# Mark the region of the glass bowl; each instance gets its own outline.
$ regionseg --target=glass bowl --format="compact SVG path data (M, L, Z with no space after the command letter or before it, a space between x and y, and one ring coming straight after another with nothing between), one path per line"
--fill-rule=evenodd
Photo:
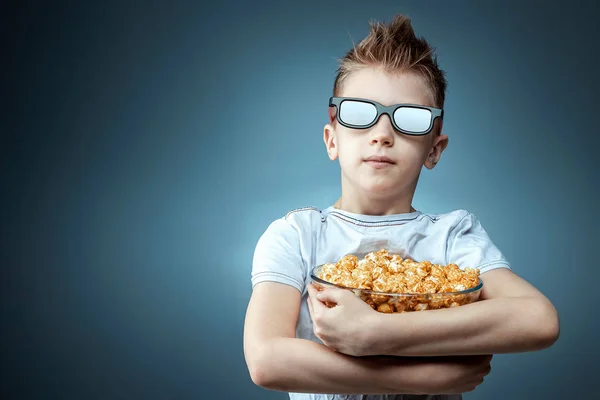
M439 309L455 307L475 302L479 299L483 285L483 281L479 277L479 282L477 286L466 290L456 292L428 293L419 294L415 293L390 293L364 289L351 288L325 281L319 277L322 264L312 269L311 278L313 284L318 290L322 290L328 287L335 287L349 290L368 304L376 311L384 313L398 313ZM326 302L327 307L332 307L336 304L330 304Z

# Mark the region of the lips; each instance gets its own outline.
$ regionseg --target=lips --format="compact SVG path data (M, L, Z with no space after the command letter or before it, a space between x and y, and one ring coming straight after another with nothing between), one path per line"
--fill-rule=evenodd
M365 164L376 170L386 170L390 168L396 164L393 160L388 157L384 156L372 156L364 159Z
M365 162L382 163L395 164L395 162L391 159L389 157L383 156L373 156L369 157L364 160Z

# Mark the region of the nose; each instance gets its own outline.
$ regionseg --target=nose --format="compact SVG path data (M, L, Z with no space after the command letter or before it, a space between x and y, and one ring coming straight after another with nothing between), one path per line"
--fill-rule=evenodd
M379 144L382 146L386 146L390 147L394 145L394 140L395 130L388 115L384 114L379 119L375 125L371 128L370 133L370 144Z

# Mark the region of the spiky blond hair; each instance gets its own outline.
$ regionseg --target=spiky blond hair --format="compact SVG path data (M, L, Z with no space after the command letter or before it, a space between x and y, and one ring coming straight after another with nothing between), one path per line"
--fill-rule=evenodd
M415 72L423 78L431 89L435 106L442 108L444 103L447 84L444 71L440 69L433 49L425 39L416 36L409 17L401 14L395 16L390 24L370 20L370 31L367 37L354 46L340 61L333 89L333 96L339 96L345 81L352 72L367 66L383 68L387 72L393 73L410 71Z

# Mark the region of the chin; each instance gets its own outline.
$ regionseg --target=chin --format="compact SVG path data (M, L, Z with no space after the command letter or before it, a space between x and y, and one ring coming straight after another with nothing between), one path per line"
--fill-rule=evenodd
M363 190L370 195L374 197L387 197L396 194L398 191L398 186L385 182L387 183L374 183L363 185Z

